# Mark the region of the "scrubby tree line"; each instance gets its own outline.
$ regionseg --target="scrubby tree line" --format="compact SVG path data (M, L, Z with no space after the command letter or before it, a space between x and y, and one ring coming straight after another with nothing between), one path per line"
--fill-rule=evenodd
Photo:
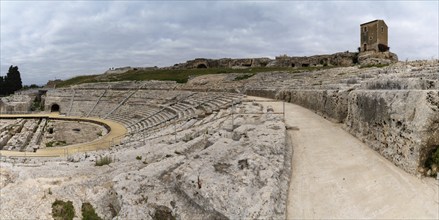
M0 95L8 95L12 94L16 91L21 89L22 87L22 83L20 73L17 66L13 66L11 65L6 76L0 76Z

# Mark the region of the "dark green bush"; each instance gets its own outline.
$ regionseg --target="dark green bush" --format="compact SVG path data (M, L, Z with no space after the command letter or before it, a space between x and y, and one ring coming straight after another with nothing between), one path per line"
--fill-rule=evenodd
M82 212L82 219L85 220L102 220L96 213L93 207L90 203L83 203L82 206L81 210Z
M439 166L439 146L433 154L432 157L432 162L437 165Z
M424 165L427 170L430 169L432 170L431 176L436 176L437 173L435 172L438 172L437 167L439 167L439 146L437 146L436 149L434 149L432 150L430 155L427 158Z
M61 200L56 200L52 205L52 217L56 220L71 220L73 219L75 215L75 211L73 205L74 204L70 201L65 202Z
M253 76L255 74L245 74L238 76L233 80L236 81L247 79Z
M102 156L97 160L96 161L95 166L101 166L110 164L113 160L110 156L108 156L102 157Z

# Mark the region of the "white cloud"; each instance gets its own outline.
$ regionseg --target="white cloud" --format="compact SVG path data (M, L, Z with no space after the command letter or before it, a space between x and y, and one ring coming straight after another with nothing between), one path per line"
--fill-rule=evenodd
M78 2L28 1L1 1L1 74L4 75L10 65L18 65L21 72L24 83L45 83L49 79L60 78L64 79L76 75L100 73L111 67L126 66L167 66L198 57L216 58L229 57L272 57L282 54L301 56L350 50L355 51L359 43L359 24L375 19L384 19L389 27L389 46L402 59L428 59L432 57L438 58L438 14L439 6L437 1L429 2L392 1L382 2L371 1L349 2L304 2L300 1L262 2L235 1L191 2L82 1Z

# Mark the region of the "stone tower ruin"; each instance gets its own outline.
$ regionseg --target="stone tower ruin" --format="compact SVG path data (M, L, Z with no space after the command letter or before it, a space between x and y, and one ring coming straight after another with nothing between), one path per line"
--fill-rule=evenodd
M367 51L384 52L389 50L388 43L388 28L384 20L374 20L360 25L360 35L361 43L360 47L362 52Z

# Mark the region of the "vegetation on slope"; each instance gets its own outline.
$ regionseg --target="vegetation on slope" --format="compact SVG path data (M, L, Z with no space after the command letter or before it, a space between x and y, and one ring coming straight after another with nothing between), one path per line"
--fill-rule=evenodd
M57 84L57 87L62 87L79 84L86 83L97 82L99 81L94 78L99 75L85 75L83 76L77 76L67 80L61 82Z
M65 202L61 200L56 200L52 205L52 217L56 220L71 220L73 219L75 215L75 211L73 205L74 204L70 201Z
M98 75L91 75L79 76L69 79L57 84L57 87L64 87L84 83L103 82L122 81L127 80L140 81L151 80L174 81L181 83L186 83L190 77L192 77L210 74L235 73L243 73L248 74L249 77L261 72L267 72L280 71L293 73L311 71L323 69L332 68L328 66L322 67L305 67L301 68L281 67L259 67L239 69L229 68L182 69L168 69L146 70L130 70L122 74Z
M437 146L435 150L434 148L429 155L425 163L425 166L426 168L431 170L430 174L428 175L435 177L439 171L439 146Z
M113 162L113 159L109 156L108 155L103 157L102 156L98 159L96 160L95 165L96 166L102 166L107 165Z
M83 203L82 206L81 210L82 212L82 219L85 220L102 220L96 213L94 208L93 207L90 203Z

